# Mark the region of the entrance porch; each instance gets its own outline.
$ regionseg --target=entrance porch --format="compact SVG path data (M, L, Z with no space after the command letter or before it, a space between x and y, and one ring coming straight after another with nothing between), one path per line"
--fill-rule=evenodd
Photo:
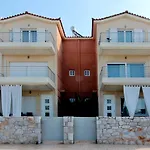
M2 91L0 91L0 116L6 116L4 115L6 112L10 112L8 114L8 116L17 116L15 117L24 116L35 116L50 117L57 116L57 114L56 109L57 111L56 104L56 97L55 90L48 91L44 90L25 90L23 87L22 92L22 94L20 100L19 105L14 106L14 100L15 100L12 95L9 103L8 101L6 105L10 104L10 110L9 109L9 107L4 107L4 100L2 100L3 96L2 95ZM17 109L18 111L17 115L14 114L14 109ZM7 92L6 95L8 94ZM7 98L6 101L8 100Z
M125 117L126 116L145 117L150 115L149 110L150 106L149 105L150 97L149 99L150 88L146 86L135 86L129 85L131 86L123 86L113 87L111 86L106 88L110 90L107 90L101 91L99 97L99 112L100 116L110 116L114 117L119 116Z

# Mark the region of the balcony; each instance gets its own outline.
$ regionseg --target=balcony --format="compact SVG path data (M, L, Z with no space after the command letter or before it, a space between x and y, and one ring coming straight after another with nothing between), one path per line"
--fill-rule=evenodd
M123 85L150 85L150 66L138 65L133 64L133 65L130 64L129 66L128 64L126 65L122 64L117 66L116 64L111 64L113 65L108 65L104 67L102 67L99 77L99 81L100 83L99 85L100 89L108 91L122 91Z
M136 55L150 55L150 32L139 32L123 31L119 31L117 32L104 32L100 33L99 42L99 54L108 55Z
M12 66L14 67L6 66L2 67L0 67L1 72L0 75L0 85L17 85L15 84L23 85L23 88L26 90L51 90L55 89L55 75L53 71L48 67L34 66Z
M55 54L56 47L56 43L54 38L52 34L49 32L45 33L47 32L31 32L31 34L28 30L27 32L0 32L0 53L4 54L8 55L6 54L26 55L30 54L31 55L40 55L42 54L51 55Z

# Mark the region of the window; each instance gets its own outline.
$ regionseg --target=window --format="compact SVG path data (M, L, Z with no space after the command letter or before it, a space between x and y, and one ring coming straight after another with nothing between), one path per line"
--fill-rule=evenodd
M90 76L90 70L84 70L84 76Z
M45 106L45 110L49 110L49 106Z
M108 77L125 77L125 64L108 64Z
M49 103L49 99L45 99L45 103Z
M147 112L144 98L139 98L138 101L135 112L135 116L139 116L137 117L143 116L147 116ZM124 116L128 116L129 115L128 110L126 105L126 101L124 99L123 108L122 112L123 111L122 113L126 115L122 115Z
M107 106L107 110L111 110L111 106Z
M123 64L108 64L107 67L108 77L144 77L144 64L141 63L137 64L139 63L134 64L136 63L128 63L130 64L125 63Z
M144 77L144 64L127 64L127 76L130 77Z
M137 105L135 114L138 114L136 115L141 114L146 114L146 107L144 98L139 98Z
M129 30L126 31L122 30L120 31L118 31L118 42L133 42L133 31Z
M69 100L71 103L75 102L75 98L69 98Z
M111 104L111 99L107 99L107 104Z
M124 42L124 31L118 31L118 42Z
M107 113L107 116L110 117L112 116L112 113Z
M75 76L75 70L69 70L69 76Z
M22 42L37 42L37 31L35 30L22 30Z
M50 113L49 112L45 112L45 117L49 117L50 115Z
M133 42L133 40L131 39L133 39L132 35L133 37L132 33L134 32L130 31L126 31L125 34L126 38L126 42Z

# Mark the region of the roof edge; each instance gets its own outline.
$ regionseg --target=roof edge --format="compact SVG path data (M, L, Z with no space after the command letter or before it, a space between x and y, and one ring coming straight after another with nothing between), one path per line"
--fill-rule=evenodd
M29 11L25 11L25 12L10 16L6 17L0 19L0 21L3 21L13 18L25 15L29 15L34 17L38 17L44 19L52 21L59 21L60 25L61 26L64 37L65 39L66 36L64 28L60 17L58 18L51 18L43 16L28 12Z
M128 14L134 16L139 17L143 19L150 20L150 18L145 17L134 13L132 13L127 10L126 11L116 14L108 16L101 18L91 18L95 21L99 21L107 19L118 16L125 14Z

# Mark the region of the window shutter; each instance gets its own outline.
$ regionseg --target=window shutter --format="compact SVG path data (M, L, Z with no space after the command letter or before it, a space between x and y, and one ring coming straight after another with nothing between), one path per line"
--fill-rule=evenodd
M45 30L44 28L38 28L37 31L38 31L37 36L37 41L40 42L45 42L46 39Z
M111 28L110 31L110 42L118 42L118 34L117 29L113 28Z
M20 42L21 40L21 33L19 28L13 28L12 33L12 35L13 39L12 37L13 42Z

